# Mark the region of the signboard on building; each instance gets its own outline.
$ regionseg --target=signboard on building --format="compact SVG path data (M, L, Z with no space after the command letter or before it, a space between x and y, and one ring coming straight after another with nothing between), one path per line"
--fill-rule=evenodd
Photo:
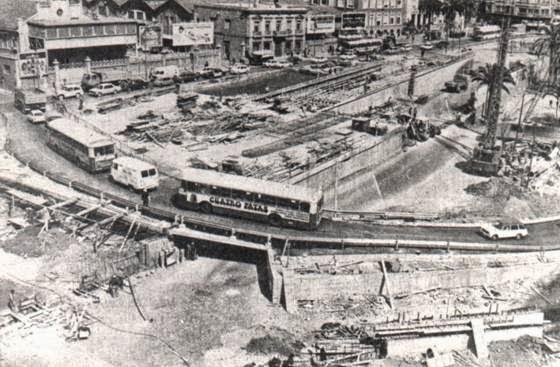
M307 33L314 34L334 33L335 29L335 16L330 14L316 14L314 15L310 15L307 20Z
M366 26L366 13L343 13L342 15L341 26L343 29L348 28L365 28Z
M146 25L144 26L139 26L138 33L138 39L139 47L143 50L148 51L154 48L158 48L162 47L162 31L161 26L157 25Z
M47 61L45 52L38 52L34 53L20 54L20 59L18 63L19 72L20 78L33 77L37 77L45 75L47 71Z
M208 45L212 45L214 42L214 26L213 22L186 22L184 23L177 23L173 24L172 38L173 46L185 46Z

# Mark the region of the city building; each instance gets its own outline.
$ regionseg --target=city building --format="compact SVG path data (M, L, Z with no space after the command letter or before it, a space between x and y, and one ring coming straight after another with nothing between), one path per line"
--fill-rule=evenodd
M374 36L391 35L400 36L405 24L407 7L404 0L310 0L309 5L334 8L341 11L339 30L339 35L347 36Z
M560 14L560 2L557 0L489 0L484 2L486 14L490 17L500 17L504 14L508 14L514 17L515 21L527 21L525 22L536 24L540 22L549 22L555 13Z
M137 44L137 24L135 20L113 16L101 17L86 10L80 0L56 0L44 1L22 0L0 0L3 11L0 17L0 78L0 87L8 89L19 87L46 86L47 74L56 59L62 66L83 62L86 57L95 60L124 58L128 48Z
M215 44L222 48L224 56L230 60L240 60L248 57L269 56L282 57L302 53L305 48L306 16L308 11L305 7L274 4L260 4L256 2L252 4L223 3L219 4L195 4L195 15L198 22L214 22Z

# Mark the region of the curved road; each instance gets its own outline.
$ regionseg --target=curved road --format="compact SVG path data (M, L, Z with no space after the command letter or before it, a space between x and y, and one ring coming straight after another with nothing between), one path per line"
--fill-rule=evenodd
M235 218L207 215L197 212L178 209L171 204L170 198L177 190L179 183L175 178L163 177L159 189L153 194L151 206L161 209L174 211L187 218L209 221L223 226L240 227L250 230L268 232L272 234L282 234L289 237L306 236L348 238L403 239L473 242L491 242L479 235L475 229L463 228L446 228L413 226L384 225L364 223L342 223L325 220L317 231L312 232L272 227L268 225ZM109 181L107 174L92 175L77 167L45 146L46 130L44 126L30 124L21 113L15 110L11 104L1 104L0 112L9 112L8 132L11 144L11 149L19 156L28 161L32 161L43 170L60 173L66 177L95 187L103 191L140 203L140 196ZM529 238L517 241L500 241L500 243L523 244L536 246L558 244L558 233L560 229L560 222L530 225L530 234ZM411 173L416 161L403 160L399 162L400 166L391 173L398 175L409 168L405 166L409 164Z

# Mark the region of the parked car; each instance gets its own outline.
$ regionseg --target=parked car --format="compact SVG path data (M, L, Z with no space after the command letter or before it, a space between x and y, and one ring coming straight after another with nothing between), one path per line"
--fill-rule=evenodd
M263 64L265 67L270 68L278 69L285 68L292 66L292 64L286 61L282 61L274 59L269 61L268 61Z
M419 47L421 48L419 49L427 51L429 50L433 50L434 47L432 43L431 42L427 42Z
M480 231L482 235L493 240L513 238L520 239L528 236L528 231L526 227L521 224L517 224L499 223L495 225L493 224L485 224L481 226Z
M186 71L182 72L178 75L174 77L175 82L178 83L186 83L194 81L196 81L198 78L197 74L192 72L191 72Z
M44 113L40 110L32 110L28 115L28 120L32 123L38 124L39 123L45 123L46 121L46 119Z
M343 54L339 56L340 61L341 60L348 61L356 60L357 58L357 56L353 54Z
M132 79L126 79L121 81L120 86L121 90L124 91L131 91L138 90L146 88L149 84L146 80L139 78L136 78Z
M89 94L92 96L97 97L111 94L115 94L121 91L120 87L110 83L102 83L97 86L97 87L90 89Z
M224 73L221 69L206 67L200 71L199 74L202 78L210 79L214 79L222 77Z
M65 99L69 98L78 97L84 94L84 93L80 85L76 84L68 84L68 85L61 86L63 87L58 91L57 97L60 99Z
M233 65L230 69L230 73L235 75L246 74L248 73L250 69L249 68L248 66L241 64L235 64L237 65Z
M464 75L460 74L457 74L452 81L445 82L445 89L449 92L453 92L460 93L458 92L464 91L468 89L468 77Z
M320 64L324 63L328 61L328 59L324 57L312 57L307 59L314 64Z
M168 78L158 78L153 81L153 85L156 87L161 87L168 86L176 84L175 83L174 79L170 77L166 77Z

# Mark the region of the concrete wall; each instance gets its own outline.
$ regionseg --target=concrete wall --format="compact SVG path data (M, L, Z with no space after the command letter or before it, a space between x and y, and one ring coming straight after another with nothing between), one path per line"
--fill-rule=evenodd
M523 265L498 268L472 268L467 270L399 273L389 273L389 282L392 294L407 293L412 291L419 292L439 287L444 289L481 286L487 284L497 284L516 280L521 276L529 276L534 280L555 274L560 274L560 262L535 265ZM379 294L382 282L383 274L379 273L333 275L326 274L300 275L290 273L289 276L284 276L284 291L287 303L296 303L300 299L326 299L337 296L350 297L354 295Z
M439 336L422 337L411 339L407 338L399 339L390 339L387 343L387 357L397 357L410 356L417 357L423 353L425 353L430 348L438 353L447 353L456 350L466 350L469 344L471 337L468 333L460 333L458 334L447 334Z
M116 60L112 62L98 63L92 62L92 71L103 73L107 80L115 80L130 77L134 77L147 78L151 69L165 65L176 65L181 69L192 71L196 71L201 70L208 62L208 66L215 67L221 66L222 58L220 49L210 49L206 50L198 50L191 53L185 53L168 55L164 56L158 55L157 58L152 55L139 56L138 58L132 58L128 61L124 60ZM83 66L60 69L60 82L66 81L66 83L80 83L83 75L86 71L85 63ZM55 79L55 72L49 72L49 86L52 86Z
M377 167L402 151L401 132L395 132L386 136L378 143L368 148L357 153L353 152L347 159L345 155L338 159L338 164L334 161L328 162L290 180L291 183L303 185L311 187L321 187L325 195L325 208L334 208L335 179L338 175L338 202L339 208L343 208L351 203L361 196L363 196L363 190L371 191L370 189L374 183L374 176Z

